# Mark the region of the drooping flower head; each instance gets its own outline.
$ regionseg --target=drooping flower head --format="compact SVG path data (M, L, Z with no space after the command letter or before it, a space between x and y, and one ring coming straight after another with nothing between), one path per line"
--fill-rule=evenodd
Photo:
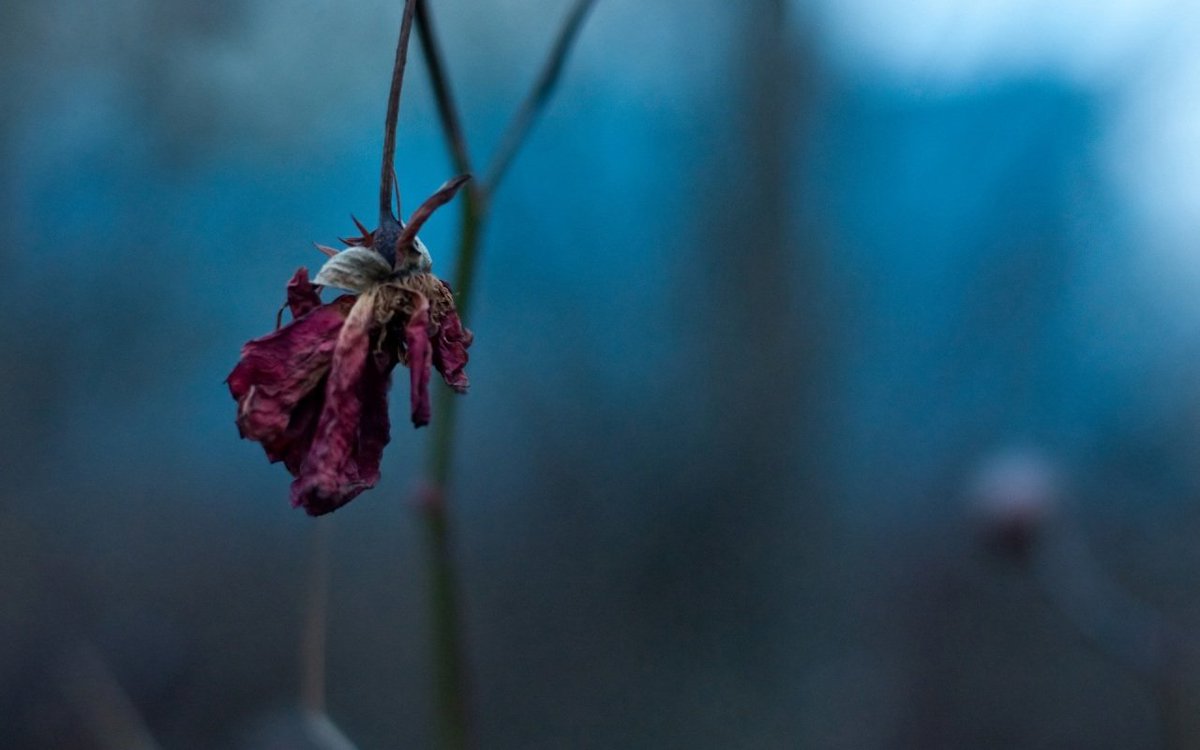
M465 371L472 334L461 324L450 287L432 273L432 258L415 234L436 208L449 201L468 178L462 175L447 182L414 213L407 224L385 220L372 232L356 222L361 236L346 240L343 251L317 246L330 257L311 282L306 268L299 268L287 285L287 302L293 321L243 346L240 360L226 381L238 406L236 422L242 436L260 442L271 462L282 461L292 475L291 502L315 516L331 512L379 482L381 454L390 437L387 397L393 368L399 363L409 368L411 420L416 428L428 424L431 417L429 381L435 367L449 387L462 394L469 388ZM349 291L324 305L318 294L326 286Z

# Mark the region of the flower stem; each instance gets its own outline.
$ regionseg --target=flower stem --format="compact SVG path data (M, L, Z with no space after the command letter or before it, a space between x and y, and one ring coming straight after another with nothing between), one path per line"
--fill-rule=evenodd
M472 738L468 701L469 689L460 613L458 578L455 566L447 504L447 490L452 472L458 400L448 389L438 389L427 475L430 487L424 517L430 551L429 577L435 657L435 679L439 732L442 748L469 748ZM460 240L452 281L459 317L468 322L484 226L491 195L499 183L557 82L568 52L594 0L577 0L558 34L548 60L507 130L484 181L468 183L462 193ZM456 170L460 173L473 173L467 143L428 6L427 0L417 4L416 20L440 118Z
M301 681L301 706L306 713L314 715L323 714L326 708L325 693L326 636L327 624L329 577L329 522L318 518L311 528L310 568L300 651Z
M458 596L458 577L454 561L444 494L440 488L431 488L424 507L425 528L429 550L428 581L430 596L434 661L434 691L437 708L437 726L439 746L448 750L460 750L471 746L471 727L468 705L467 675Z
M1102 574L1085 543L1071 531L1060 533L1057 545L1043 551L1041 565L1033 571L1033 581L1043 598L1076 632L1082 642L1101 656L1122 667L1145 685L1155 698L1164 750L1180 750L1197 747L1194 714L1188 711L1183 693L1182 674L1191 664L1184 660L1196 653L1196 647L1160 611L1132 596Z
M560 76L567 56L589 11L595 0L576 0L559 31L549 54L534 84L507 129L497 149L483 181L486 192L495 190L519 149L526 139L536 118L547 102Z
M424 505L424 515L429 552L429 585L435 660L434 677L439 737L442 747L455 749L471 747L471 719L468 708L469 684L460 614L458 579L453 552L446 496L451 473L458 399L449 389L438 389L427 473L430 494ZM469 184L463 200L463 227L459 258L455 276L458 281L460 314L465 315L467 297L462 296L461 290L470 288L478 247L480 217L476 210L475 195Z
M429 553L428 579L434 651L434 682L438 721L438 735L442 747L458 749L470 747L471 723L468 707L469 684L460 614L458 579L452 548L446 496L450 475L458 400L448 390L438 389L427 473L430 497L423 509ZM441 121L456 172L472 173L469 151L427 2L418 2L416 22ZM478 249L480 190L473 180L466 185L461 198L461 229L458 259L453 277L460 317L465 320L467 312L463 292L470 289Z
M380 182L379 211L381 228L390 218L391 224L395 222L391 206L396 133L400 98L415 7L418 0L406 0L400 29L389 94L388 105L385 120L385 129ZM399 198L397 194L397 210L399 210Z

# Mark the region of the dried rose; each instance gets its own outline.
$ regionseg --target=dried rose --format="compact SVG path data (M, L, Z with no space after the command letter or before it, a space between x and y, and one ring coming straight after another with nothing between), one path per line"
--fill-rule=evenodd
M315 516L331 512L379 482L381 454L390 437L387 396L392 370L399 362L410 369L411 418L416 428L428 424L431 414L429 384L431 368L436 368L448 385L461 394L469 388L465 371L472 334L461 324L450 287L431 273L432 259L415 234L436 208L449 201L467 178L463 176L447 182L414 213L407 224L385 221L373 233L358 225L362 236L343 241L349 246L341 252L320 248L331 256L310 283L307 268L299 268L287 286L287 305L293 317L292 322L243 346L240 360L226 380L238 405L236 422L242 437L260 441L271 462L282 461L293 476L290 501ZM318 292L326 285L351 292L323 305Z

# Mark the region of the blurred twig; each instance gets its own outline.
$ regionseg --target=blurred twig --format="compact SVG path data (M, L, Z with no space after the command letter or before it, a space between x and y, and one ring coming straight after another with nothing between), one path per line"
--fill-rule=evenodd
M307 596L300 647L300 654L302 727L306 737L314 746L331 750L355 750L355 746L327 714L326 664L330 575L330 526L332 519L326 517L316 520L311 526L311 546Z
M436 655L435 673L441 739L445 747L467 747L471 742L467 680L458 595L458 576L451 550L451 533L446 504L446 490L450 477L454 445L457 404L444 390L439 392L427 473L429 484L423 506L430 549L430 570L429 581ZM463 196L459 250L452 281L460 316L467 322L478 262L481 237L489 200L520 148L557 83L569 51L594 0L576 0L565 20L541 71L506 131L482 182L468 184ZM418 3L416 21L443 129L456 170L461 173L472 172L470 153L427 1Z
M594 4L594 0L576 0L560 30L549 55L536 81L511 122L495 154L483 180L486 190L495 190L527 136L537 116L546 104L559 78L567 55L590 9Z
M1195 644L1161 612L1123 590L1104 575L1085 544L1071 528L1065 528L1058 533L1057 543L1043 550L1039 566L1032 571L1034 582L1047 603L1074 629L1084 644L1106 659L1123 667L1153 694L1158 712L1164 750L1185 750L1196 747L1197 734L1194 714L1190 712L1183 679L1195 656Z
M456 107L444 60L430 14L427 2L417 2L415 19L422 44L423 54L430 77L433 82L433 90L444 133L447 139L456 173L472 173L470 158L460 117Z
M303 726L306 737L315 747L324 750L357 750L357 746L323 713L316 713L303 716Z
M495 192L558 82L569 52L595 0L576 0L563 22L550 51L530 90L508 126L483 178L467 185L464 195L459 252L453 278L457 307L462 318L467 319L472 295L482 230L491 197ZM446 67L426 0L418 4L416 20L445 136L457 171L463 173L472 172L470 155L459 113L446 72ZM434 427L434 432L453 433L452 418L439 417L442 428ZM439 467L435 460L434 480L448 476L448 465ZM435 454L447 450L446 439L434 438Z
M160 750L145 721L99 651L89 643L81 643L73 654L70 663L63 663L63 691L90 728L100 748L108 750Z
M315 519L311 532L311 550L307 597L300 651L301 681L301 706L307 714L317 715L326 712L326 693L325 682L329 575L329 522L325 519Z

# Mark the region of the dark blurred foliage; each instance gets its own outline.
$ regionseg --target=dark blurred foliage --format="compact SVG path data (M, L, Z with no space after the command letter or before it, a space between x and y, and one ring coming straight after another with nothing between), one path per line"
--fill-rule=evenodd
M1006 450L1031 448L1061 479L1053 515L1020 515L1021 557L1069 532L1106 586L1188 631L1198 612L1200 341L1179 285L1143 252L1157 238L1136 221L1108 163L1116 91L1052 72L997 72L955 87L924 86L850 65L808 4L599 0L555 97L497 197L485 247L453 500L482 747L1153 748L1166 736L1162 691L1087 637L1089 610L1058 608L1030 570L1056 562L990 554L970 497L981 466ZM237 435L224 379L243 341L268 330L294 267L322 260L310 246L348 232L350 211L369 216L398 3L17 0L0 7L0 227L6 271L0 413L0 746L15 748L138 747L137 722L163 748L296 747L299 642L312 520L287 507L287 476ZM382 485L333 516L328 713L359 747L425 747L430 741L424 552L411 497L427 438L397 422ZM445 0L434 5L475 151L486 154L534 73L566 3ZM450 170L423 68L415 55L401 113L398 173L408 200L429 193ZM439 270L452 267L456 213L445 210L423 232Z

